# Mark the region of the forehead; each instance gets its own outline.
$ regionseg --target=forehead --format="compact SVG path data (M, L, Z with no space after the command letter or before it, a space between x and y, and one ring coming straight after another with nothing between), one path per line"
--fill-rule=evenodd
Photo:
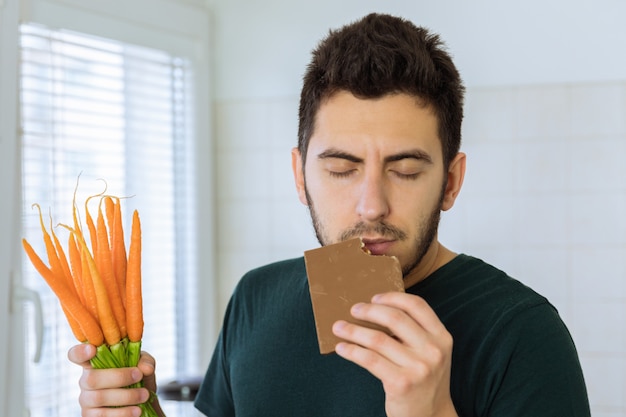
M331 96L321 104L316 116L315 127L309 145L309 152L317 153L330 146L341 148L345 147L356 152L374 148L381 152L395 152L400 148L420 148L432 155L433 159L441 159L441 145L438 133L438 120L431 108L422 104L416 97L405 94L393 94L374 99L361 99L345 91L340 91Z

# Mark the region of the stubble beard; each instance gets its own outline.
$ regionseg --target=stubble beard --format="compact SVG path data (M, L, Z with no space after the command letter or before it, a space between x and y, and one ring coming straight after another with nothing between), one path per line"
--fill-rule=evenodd
M425 221L420 222L418 232L416 235L414 247L416 248L414 255L407 264L402 267L403 275L406 276L420 263L428 251L437 236L438 228L441 216L441 209L443 201L445 187L443 187L437 204L425 219ZM404 241L408 239L408 234L397 228L382 221L372 225L367 225L362 221L341 233L339 241L343 241L352 238L361 236L365 234L371 234L399 241ZM312 223L318 242L323 246L334 243L327 235L316 211L315 206L311 198L305 183L304 188Z

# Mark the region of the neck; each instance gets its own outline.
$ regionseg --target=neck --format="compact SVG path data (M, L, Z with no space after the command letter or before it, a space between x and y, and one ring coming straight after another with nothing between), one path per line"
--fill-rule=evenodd
M445 247L435 239L426 253L418 264L408 274L404 276L404 280L405 288L409 288L417 283L422 281L442 266L451 261L457 255Z

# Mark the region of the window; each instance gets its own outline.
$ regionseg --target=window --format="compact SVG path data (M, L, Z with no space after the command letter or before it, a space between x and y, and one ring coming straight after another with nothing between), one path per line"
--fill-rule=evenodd
M179 376L198 372L197 321L193 292L196 284L193 220L195 216L193 144L193 67L188 59L163 51L67 30L53 29L37 24L22 24L20 30L20 88L23 224L23 234L33 245L41 243L37 212L31 209L31 204L40 203L45 215L50 212L56 222L70 222L73 192L80 174L77 202L102 191L105 179L109 193L131 197L125 201L125 221L129 224L132 209L137 209L141 215L143 232L143 274L145 328L143 346L158 358L158 378L163 382ZM27 365L26 401L33 417L78 415L78 376L81 371L64 359L68 348L76 343L54 296L26 260L22 269L25 284L39 292L42 300L44 320L44 349L40 363ZM164 404L170 414L183 416L188 407Z

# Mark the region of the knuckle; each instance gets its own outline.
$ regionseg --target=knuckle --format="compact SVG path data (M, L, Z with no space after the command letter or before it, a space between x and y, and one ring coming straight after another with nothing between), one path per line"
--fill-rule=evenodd
M448 355L447 350L433 344L428 345L423 347L423 350L426 355L425 358L430 365L431 363L433 367L438 367L447 362Z
M431 359L433 362L434 366L439 366L446 362L446 358L447 356L442 350L438 349L432 349L431 354Z
M93 388L96 381L97 381L97 377L95 376L93 371L89 370L85 370L82 374L79 380L79 385L81 389L91 389Z
M413 370L416 380L424 381L425 380L429 379L430 375L433 373L432 369L427 363L423 361L419 361L414 365Z
M360 358L362 363L365 368L375 368L379 362L380 358L369 351L365 350L361 352L361 358Z
M415 295L408 298L406 302L413 308L420 309L421 309L428 305L424 299L420 297Z
M406 313L402 312L404 311L394 309L389 312L388 321L387 325L392 325L399 322L404 319L406 318Z
M411 391L415 383L413 378L408 375L403 373L399 376L391 380L387 389L392 390L390 391L397 395L403 395Z
M373 347L379 347L385 344L387 341L389 337L384 333L380 331L374 331L371 335L369 339L369 345Z

